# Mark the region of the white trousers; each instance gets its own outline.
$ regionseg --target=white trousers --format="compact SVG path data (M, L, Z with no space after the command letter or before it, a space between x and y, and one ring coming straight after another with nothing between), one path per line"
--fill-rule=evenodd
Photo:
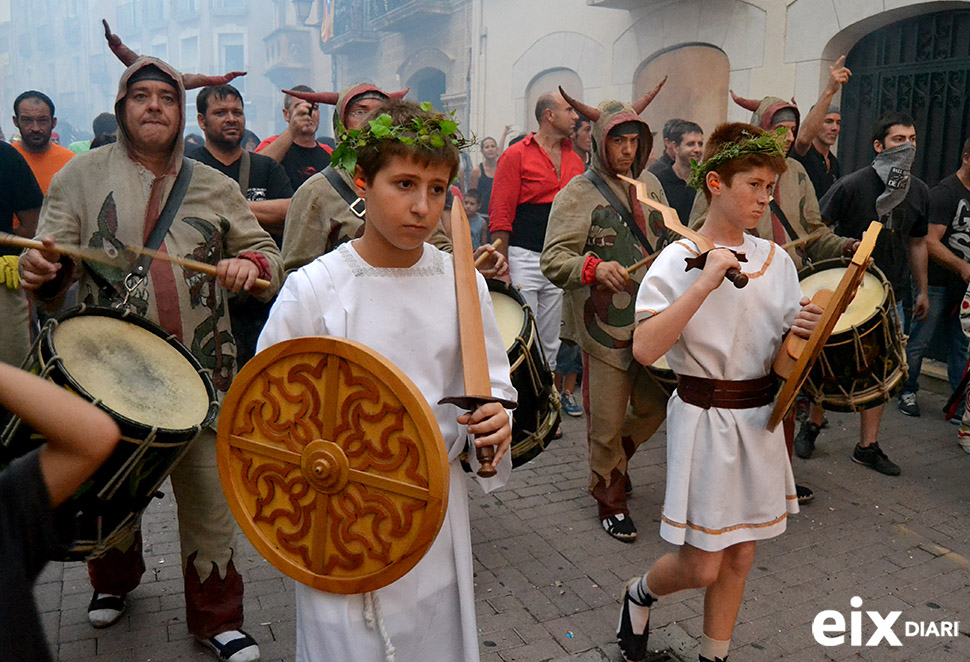
M512 284L518 288L535 315L539 339L543 352L551 370L555 371L558 352L560 345L560 337L563 295L561 290L547 279L542 273L539 265L540 253L516 246L510 246L508 250L509 270Z

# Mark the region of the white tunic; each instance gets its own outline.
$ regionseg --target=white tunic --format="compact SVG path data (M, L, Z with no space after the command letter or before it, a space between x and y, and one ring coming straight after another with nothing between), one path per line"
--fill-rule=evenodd
M406 576L374 593L397 662L432 660L479 660L474 600L472 558L465 477L457 458L467 444L465 429L455 421L461 412L452 405L437 405L442 396L464 394L452 257L426 244L421 258L413 267L402 269L373 268L347 243L287 277L257 344L258 350L294 337L330 335L356 340L376 350L405 372L425 396L439 423L451 462L449 500L444 525L425 557ZM364 596L326 593L297 583L297 662L386 662L385 644L380 634L365 622ZM507 356L494 317L490 296L482 276L477 276L493 395L515 400ZM497 477L479 481L487 492L506 483L511 470L511 456L508 452L499 464ZM474 468L474 453L468 453Z
M686 543L705 551L716 551L744 541L772 538L785 530L787 514L798 512L795 487L782 429L769 433L765 428L773 406L744 409L702 408L683 402L675 390L667 405L667 484L660 531L663 539L678 545ZM738 289L726 281L706 298L665 358L676 374L723 380L750 380L768 375L785 333L791 326L802 296L795 268L787 254L771 242L745 234L743 247L734 249L745 253L748 261L740 266L750 279L746 288ZM700 270L685 271L685 257L698 254L692 242L680 241L667 247L651 266L639 289L636 308L638 321L662 312L700 276Z

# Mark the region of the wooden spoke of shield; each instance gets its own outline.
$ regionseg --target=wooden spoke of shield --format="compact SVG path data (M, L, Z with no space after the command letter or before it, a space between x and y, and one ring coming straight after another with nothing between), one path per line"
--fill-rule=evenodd
M273 565L292 578L316 589L342 594L369 592L390 584L412 569L431 545L443 522L448 492L448 460L439 427L425 398L409 378L388 360L362 344L334 337L308 337L282 342L259 353L238 373L224 401L218 429L218 464L222 486L235 517L252 544Z

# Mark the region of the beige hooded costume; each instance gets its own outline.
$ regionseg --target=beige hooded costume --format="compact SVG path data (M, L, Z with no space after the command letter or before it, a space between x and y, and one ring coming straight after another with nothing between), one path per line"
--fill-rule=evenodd
M115 111L119 121L118 142L73 158L54 178L40 214L38 236L52 234L57 242L113 252L127 245L143 246L184 162L185 85L181 74L159 59L135 56L127 51L133 58L120 81ZM202 640L242 626L242 580L231 561L236 526L224 497L216 467L214 430L203 430L171 476L178 512L188 629ZM267 300L275 294L282 279L282 260L270 235L260 227L236 184L214 169L195 162L185 197L159 249L171 255L199 260L214 265L223 258L240 257L253 261L272 285L256 295ZM227 292L216 285L216 278L155 259L147 276L135 288L129 301L132 309L175 335L210 372L220 396L227 390L236 371L234 343L227 306ZM126 125L125 102L130 78L143 68L154 66L177 88L181 115L167 170L159 178L133 158L129 129ZM134 532L131 540L88 564L95 591L123 596L136 587L145 568L141 553L140 532ZM120 302L126 270L85 262L76 265L80 302L103 305ZM64 276L44 286L38 298L56 302L71 282ZM184 79L194 84L212 82L204 77L189 74Z
M634 105L607 99L595 109L575 101L563 91L563 96L582 115L593 121L594 148L590 168L602 179L639 225L651 246L644 247L588 176L576 176L556 195L550 213L540 264L543 274L564 291L563 315L564 337L577 343L584 352L583 400L588 419L590 490L598 503L600 519L627 512L625 490L627 463L638 445L649 439L665 418L667 396L646 369L633 360L632 343L636 294L647 267L634 271L622 292L614 293L594 282L595 265L602 261L615 261L627 267L667 244L668 238L661 215L635 200L630 185L618 179L604 148L610 130L623 123L637 123L639 142L631 173L622 173L645 182L652 198L666 205L665 193L656 177L644 169L653 143L649 127L638 116L657 92L658 87Z

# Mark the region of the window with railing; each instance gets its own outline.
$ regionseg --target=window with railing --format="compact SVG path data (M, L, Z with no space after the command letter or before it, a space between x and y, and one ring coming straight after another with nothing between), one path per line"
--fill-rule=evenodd
M335 5L334 12L334 35L340 35L365 30L368 19L370 0L349 0L345 2L340 2Z

